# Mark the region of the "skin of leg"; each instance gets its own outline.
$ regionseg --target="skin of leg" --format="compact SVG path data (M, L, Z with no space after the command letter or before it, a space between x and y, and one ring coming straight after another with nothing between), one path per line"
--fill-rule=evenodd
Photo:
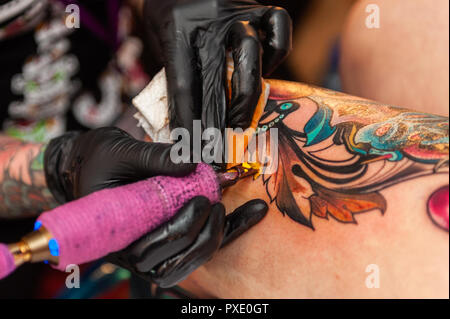
M315 230L303 227L281 214L273 202L265 219L238 239L223 249L208 263L192 274L182 285L200 297L243 298L411 298L448 298L449 272L449 248L448 233L435 228L426 213L426 203L431 189L448 184L448 174L423 177L398 184L381 191L388 204L384 216L377 210L356 216L357 224L343 224L332 218L315 220ZM353 9L343 35L341 69L345 91L363 97L431 113L448 114L448 2L419 0L401 1L360 1ZM259 198L269 201L262 182L245 180L226 192L223 201L229 211L250 199ZM381 29L369 29L365 28L366 5L375 2L380 8ZM369 265L378 265L380 280L380 288L368 288L366 284L370 273ZM297 116L294 120L300 121L303 116Z
M342 38L340 69L344 91L350 94L360 96L392 105L396 105L420 111L448 116L449 98L449 4L448 0L437 0L433 1L421 0L364 0L356 3L349 14ZM371 13L366 11L368 4L375 4L379 6L380 28L366 28L366 19Z
M241 298L436 298L448 298L449 277L449 249L448 232L436 227L427 214L427 201L433 191L448 184L448 173L418 177L380 190L388 206L384 215L378 210L372 210L355 215L356 223L339 222L336 218L313 218L314 230L299 224L280 212L275 203L271 203L268 213L264 220L215 255L211 261L193 273L181 286L200 297ZM255 180L249 179L241 181L224 193L223 200L228 212L251 199L260 198L270 203L265 186L260 178ZM302 98L295 101L300 105L297 111L283 120L284 125L302 131L316 106L310 99ZM371 273L370 265L375 265L379 268L380 288L369 288L366 284ZM340 146L329 151L333 159L341 159L347 151ZM359 106L355 111L360 112L364 101L348 96L342 99L350 106L353 98ZM370 106L373 110L368 116L384 106L375 104ZM337 113L338 104L333 104Z
M405 192L409 199L414 198L426 201L426 194L422 189L445 183L448 175L423 178L419 181L413 180L393 187L382 192L389 204L384 216L375 211L363 214L357 217L358 224L342 224L333 219L316 221L314 231L300 226L279 212L274 205L270 205L270 210L262 222L223 249L209 262L194 272L181 286L200 297L239 298L441 298L448 298L449 241L448 234L436 229L424 212L425 207L418 207L416 200L405 200ZM249 199L258 197L268 200L263 185L247 179L224 194L224 203L230 211ZM374 264L379 267L380 288L368 288L365 283L370 274L367 267Z

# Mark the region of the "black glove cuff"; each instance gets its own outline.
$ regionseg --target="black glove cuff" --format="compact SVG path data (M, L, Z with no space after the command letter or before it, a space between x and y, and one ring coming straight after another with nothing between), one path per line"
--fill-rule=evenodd
M67 194L65 187L64 177L61 167L63 163L63 159L66 158L72 147L74 141L82 132L69 132L59 137L51 140L47 146L44 155L44 169L47 186L57 202L61 203L61 204L71 200L71 194Z

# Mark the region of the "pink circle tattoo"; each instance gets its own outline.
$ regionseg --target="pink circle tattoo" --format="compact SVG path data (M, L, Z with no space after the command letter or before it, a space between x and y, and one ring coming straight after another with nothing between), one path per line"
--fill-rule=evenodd
M430 197L428 201L428 213L433 222L438 226L444 230L449 231L449 184L439 189L433 193Z

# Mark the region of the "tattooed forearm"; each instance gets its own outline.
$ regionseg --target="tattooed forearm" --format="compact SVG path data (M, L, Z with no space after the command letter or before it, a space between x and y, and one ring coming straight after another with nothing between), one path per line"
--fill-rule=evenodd
M271 128L278 128L278 170L273 174L261 177L271 201L276 203L279 210L297 222L313 229L313 216L326 219L330 216L341 222L348 223L355 223L355 214L366 212L376 209L385 212L387 204L380 191L401 182L433 174L448 174L449 144L449 118L421 113L385 105L335 92L300 84L277 81L271 81L271 96L260 123L257 134L264 134ZM430 191L430 198L428 202L428 213L435 224L448 231L448 210L449 186L436 185L435 189ZM270 133L266 133L266 138L270 138Z
M46 186L45 177L43 166L43 155L45 150L45 146L41 144L33 144L8 137L0 135L0 218L16 218L34 216L42 212L50 209L56 205L52 195Z

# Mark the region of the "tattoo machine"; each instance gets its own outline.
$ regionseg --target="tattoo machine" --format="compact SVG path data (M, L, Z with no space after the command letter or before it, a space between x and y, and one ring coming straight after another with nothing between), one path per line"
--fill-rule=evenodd
M221 200L221 189L235 184L239 179L259 174L261 170L260 164L242 163L245 159L235 161L228 161L227 170L217 173L208 164L200 163L196 171L187 177L179 178L158 176L141 182L111 189L105 189L42 214L35 223L35 231L26 236L18 243L7 245L0 244L0 279L9 275L16 267L28 262L49 262L54 268L64 271L69 264L80 264L95 260L122 249L141 237L169 220L191 199L197 196L206 196L213 204ZM133 102L139 111L136 116L140 124L155 142L169 142L168 115L167 94L164 68ZM234 149L237 144L237 139L241 139L245 146L255 131L269 96L270 85L263 79L261 95L253 115L251 126L244 133L226 139L236 138L235 142L229 144ZM232 59L228 58L228 86L231 90Z
M19 266L25 263L48 262L55 268L64 271L68 265L85 263L98 259L116 251L123 249L136 240L169 220L191 199L197 196L205 196L213 203L219 202L221 198L221 190L236 183L239 179L256 174L258 170L247 165L242 165L217 174L208 164L200 163L195 172L188 176L179 178L159 176L135 183L115 188L102 190L44 213L38 218L35 227L35 231L22 238L20 242L8 245L0 244L0 279L6 277Z
M150 140L154 142L171 143L169 123L169 114L167 81L164 67L141 92L131 101L138 111L134 116L138 122L138 126L143 128ZM245 158L234 158L233 155L240 154L235 149L241 146L246 148L256 132L260 120L262 116L270 94L270 83L262 77L261 82L261 93L253 114L250 125L245 131L240 133L228 131L225 137L228 143L229 151L228 156L225 160L228 169L245 162ZM231 99L232 84L231 84L234 67L233 59L228 53L227 64L227 88L228 98Z

